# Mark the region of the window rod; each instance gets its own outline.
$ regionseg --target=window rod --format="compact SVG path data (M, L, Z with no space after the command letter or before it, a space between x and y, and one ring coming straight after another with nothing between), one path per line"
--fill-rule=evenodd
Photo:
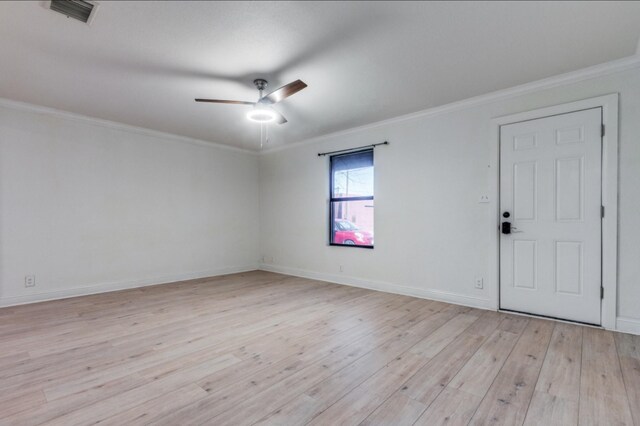
M376 146L385 145L389 145L389 141L384 141L384 142L368 145L353 148L347 149L339 150L328 152L318 153L318 156L323 156L347 152L354 151L366 148L375 148Z

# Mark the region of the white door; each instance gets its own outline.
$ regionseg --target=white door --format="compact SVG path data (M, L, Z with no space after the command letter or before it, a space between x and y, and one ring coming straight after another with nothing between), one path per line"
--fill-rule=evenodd
M509 235L506 224L500 228L500 308L504 309L596 324L601 324L601 123L601 107L501 126L500 133L500 224L509 223L513 229Z

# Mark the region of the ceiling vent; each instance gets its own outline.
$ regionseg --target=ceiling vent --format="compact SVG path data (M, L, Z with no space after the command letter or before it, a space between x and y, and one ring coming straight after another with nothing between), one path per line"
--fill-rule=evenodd
M73 18L85 23L90 23L94 15L97 4L82 0L51 0L49 3L49 8L54 11L58 12L67 16L68 17Z

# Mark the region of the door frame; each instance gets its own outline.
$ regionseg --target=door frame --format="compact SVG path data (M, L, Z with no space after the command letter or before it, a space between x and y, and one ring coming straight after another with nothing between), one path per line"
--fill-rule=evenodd
M490 196L494 218L492 225L494 229L489 259L490 283L496 283L494 290L495 309L500 311L500 235L499 230L500 218L500 126L593 108L602 108L602 123L605 127L605 133L602 139L602 204L605 208L605 214L602 220L602 285L604 289L604 296L601 302L601 327L614 330L616 326L617 306L617 281L618 187L618 93L606 95L499 117L491 119L490 160L489 168L491 177Z

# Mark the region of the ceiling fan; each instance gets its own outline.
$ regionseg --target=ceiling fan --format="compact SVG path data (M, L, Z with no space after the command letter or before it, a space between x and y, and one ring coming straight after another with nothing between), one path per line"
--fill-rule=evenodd
M262 123L276 122L279 124L283 124L287 122L286 118L283 115L271 108L272 105L281 101L303 89L308 86L303 81L298 80L283 86L267 95L263 96L263 92L266 88L268 83L265 79L256 79L253 82L259 92L259 99L255 102L229 100L207 99L195 99L196 102L203 102L242 105L250 105L254 108L247 113L247 118L252 121Z

